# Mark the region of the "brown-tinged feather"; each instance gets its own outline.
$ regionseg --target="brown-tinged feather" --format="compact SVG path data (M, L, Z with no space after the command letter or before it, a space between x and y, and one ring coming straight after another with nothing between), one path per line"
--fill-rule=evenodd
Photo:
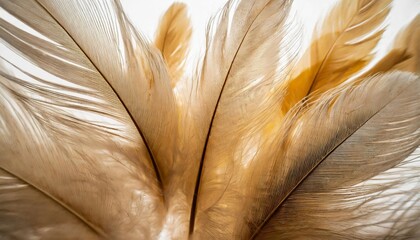
M292 74L291 78L286 85L287 96L284 100L283 113L287 113L294 105L313 92L322 93L337 86L364 68L372 59L373 54L372 51L376 46L381 37L384 30L382 24L384 20L388 15L390 9L389 5L391 1L369 0L348 1L344 0L338 2L330 11L327 16L315 30L314 36L314 40L307 52L305 53Z
M156 237L161 228L165 209L160 186L147 148L133 120L118 95L73 39L49 13L35 1L2 1L0 3L3 9L39 34L33 34L5 19L0 19L0 33L2 49L0 53L0 236L6 239L66 239L74 237L84 239L144 239ZM96 8L91 14L101 12L103 20L112 21L114 17ZM83 19L74 16L73 12L66 17L78 23ZM99 46L95 38L95 50L104 49L112 45ZM83 9L77 9L80 15Z
M391 51L365 73L363 76L371 76L378 73L382 73L393 70L398 70L407 71L419 74L420 72L420 66L419 57L420 51L419 47L420 37L420 16L417 16L409 25L399 32L397 36Z
M284 23L290 6L290 1L270 1L260 13L248 30L237 51L226 74L220 94L202 93L210 97L218 97L205 146L205 152L202 156L202 168L199 175L195 207L193 237L197 239L229 239L236 238L245 239L251 236L255 226L261 222L266 212L272 205L271 201L262 204L254 198L266 194L258 185L261 178L259 165L264 166L269 159L268 154L269 149L264 147L269 145L273 139L275 131L278 127L278 102L283 96L281 92L273 92L282 82L290 69L288 64L284 66L280 65L280 60L285 61L282 57L286 55L295 57L298 47L295 28ZM227 60L222 53L208 51L211 54L221 54L217 55L208 55L207 64L214 64L205 67L201 81L210 81L210 76L215 76L220 73L210 71L211 67L224 69L222 63ZM226 44L230 42L214 39L215 44ZM239 2L238 10L242 4L246 5L251 2ZM216 60L215 56L222 57L216 62L211 62ZM205 85L218 83L210 83L200 82ZM234 24L229 31L234 32Z
M400 70L406 71L413 72L420 75L420 14L414 19L412 20L411 24L401 31L398 36L394 44L394 48L403 48L407 49L407 54L411 57L407 61L403 61L395 66L395 69Z
M155 45L160 51L168 67L169 74L171 75L171 84L173 88L179 79L184 75L184 69L185 59L187 55L189 45L192 32L191 24L187 14L187 6L183 3L174 3L168 8L160 22L156 36L154 41Z
M409 83L399 94L391 96L382 96L382 101L390 101L373 115L363 122L357 130L337 146L331 149L322 161L296 188L269 220L256 239L383 239L387 238L398 239L415 239L420 237L419 227L420 223L420 178L418 172L420 168L420 90L420 78ZM370 88L385 84L390 88L398 81L406 81L411 75L401 75L391 74L368 80L377 82L371 85L365 81L355 89L344 89L343 95L348 91L359 92L363 94L372 94ZM338 108L345 107L348 101L336 102L332 106L321 97L313 110L308 111L318 111L323 104L335 115L320 116L319 120L326 120L325 124L318 124L306 123L306 127L317 127L319 134L329 131L329 119L338 117L341 112ZM366 101L360 108L374 104L370 101ZM300 152L305 152L306 147L296 149ZM330 98L327 94L323 98Z
M104 77L126 107L143 137L157 168L157 173L165 189L167 187L168 175L171 169L173 159L172 152L177 136L177 112L175 100L170 83L170 78L161 55L157 49L149 44L135 29L124 14L118 1L69 1L61 0L55 1L37 0L65 30L82 50Z

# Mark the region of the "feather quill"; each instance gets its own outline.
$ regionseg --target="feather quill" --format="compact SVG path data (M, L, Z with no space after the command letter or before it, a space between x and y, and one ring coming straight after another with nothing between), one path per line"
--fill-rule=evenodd
M185 59L187 55L189 45L192 32L191 24L187 14L187 6L183 3L174 3L169 8L164 15L160 22L154 43L157 48L159 49L168 68L168 70L171 76L171 86L174 87L179 79L183 76L184 72Z

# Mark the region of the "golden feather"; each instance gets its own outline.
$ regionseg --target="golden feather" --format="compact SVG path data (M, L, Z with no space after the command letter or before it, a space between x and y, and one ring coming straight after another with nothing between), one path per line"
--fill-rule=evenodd
M185 4L181 3L174 3L169 8L164 15L160 22L156 36L154 41L155 45L160 51L168 67L168 70L171 76L171 84L173 88L179 79L183 76L184 72L185 59L187 55L192 31L191 23L187 15L187 8Z
M357 1L339 1L328 14L315 31L314 40L307 52L305 53L292 74L291 78L286 84L287 93L282 110L284 114L288 111L298 102L313 92L319 94L337 86L364 68L372 60L372 51L380 39L383 32L381 25L389 13L389 9L390 0L383 1L373 0L359 0Z

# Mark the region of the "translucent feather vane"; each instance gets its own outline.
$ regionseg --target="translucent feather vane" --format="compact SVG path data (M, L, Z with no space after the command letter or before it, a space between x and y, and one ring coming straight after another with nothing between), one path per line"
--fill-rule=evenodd
M301 11L292 0L229 0L208 23L205 45L193 75L186 71L195 29L188 4L176 3L163 10L152 42L134 26L119 0L90 1L86 0L26 0L18 1L0 0L0 239L405 239L420 239L420 113L419 12L409 23L398 29L388 47L379 44L389 37L388 30L396 0L336 0L309 32L298 19L295 11ZM310 44L304 45L301 37L310 35Z

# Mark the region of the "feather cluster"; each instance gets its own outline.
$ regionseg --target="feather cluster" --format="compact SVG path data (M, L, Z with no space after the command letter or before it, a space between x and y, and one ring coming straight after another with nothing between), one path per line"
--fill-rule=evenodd
M374 54L386 28L385 22L392 7L392 0L340 0L316 26L309 49L299 55L301 29L292 23L291 0L230 0L209 24L205 52L196 75L190 77L184 70L192 29L185 4L174 3L163 16L153 43L147 41L131 24L117 0L90 1L86 0L26 0L18 1L0 0L0 239L384 239L420 239L420 20L418 16L397 35L391 49L378 61L373 61Z

